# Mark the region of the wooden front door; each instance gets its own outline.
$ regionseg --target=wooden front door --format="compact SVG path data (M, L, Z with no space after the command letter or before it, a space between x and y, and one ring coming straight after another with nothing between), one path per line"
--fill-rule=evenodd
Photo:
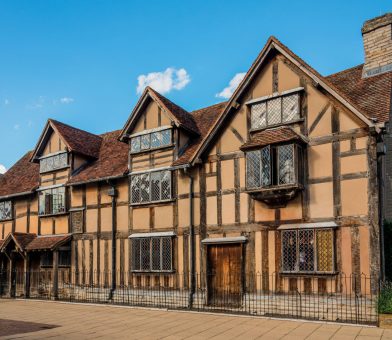
M241 305L242 295L242 244L238 243L236 244L224 244L208 245L207 252L208 269L207 276L208 304L215 306L230 306L235 307Z

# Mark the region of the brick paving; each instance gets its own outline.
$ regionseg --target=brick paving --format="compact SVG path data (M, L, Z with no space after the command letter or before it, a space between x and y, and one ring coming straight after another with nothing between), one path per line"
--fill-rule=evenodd
M162 339L170 340L185 339L221 339L225 340L234 339L314 339L318 340L329 339L373 339L392 339L392 330L385 330L373 327L366 327L347 325L272 319L264 318L232 316L220 314L208 314L202 313L144 309L98 305L74 304L28 300L0 300L0 339L43 339L48 338L71 339Z

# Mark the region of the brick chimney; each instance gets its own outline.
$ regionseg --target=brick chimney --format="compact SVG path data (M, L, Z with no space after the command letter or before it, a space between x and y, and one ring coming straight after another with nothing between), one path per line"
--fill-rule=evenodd
M392 13L388 13L369 20L364 23L362 28L362 32L365 55L365 63L363 69L363 77L368 77L382 73L392 71Z

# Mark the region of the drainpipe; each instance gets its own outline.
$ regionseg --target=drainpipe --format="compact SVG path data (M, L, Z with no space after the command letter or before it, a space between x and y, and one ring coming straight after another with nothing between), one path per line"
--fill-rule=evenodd
M112 187L108 190L108 194L112 199L112 205L111 203L112 211L112 265L111 272L112 270L111 288L108 299L111 300L113 299L113 296L116 289L116 232L117 228L116 223L117 219L116 218L116 199L118 194L116 188L115 183L108 180L108 184Z
M186 167L184 170L184 174L188 176L190 181L189 182L189 208L190 212L189 223L190 250L190 288L188 300L188 308L191 309L193 308L193 304L196 285L195 262L195 238L193 218L194 214L194 207L193 203L194 193L194 179L187 169Z

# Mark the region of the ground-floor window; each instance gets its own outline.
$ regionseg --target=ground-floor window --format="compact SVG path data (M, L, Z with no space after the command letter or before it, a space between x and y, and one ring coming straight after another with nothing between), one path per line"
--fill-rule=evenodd
M315 272L334 272L334 233L333 229L319 229L309 229L287 230L282 231L282 268L283 272L306 272L310 273Z
M138 272L171 272L173 269L173 257L172 253L173 249L173 241L172 237L164 236L166 237L150 237L132 238L132 256L131 260L132 266L132 270Z
M67 267L71 266L71 250L67 249L65 250L59 250L58 259L58 266L61 267ZM53 265L53 252L51 251L47 251L42 253L40 259L40 263L41 267L52 267Z

